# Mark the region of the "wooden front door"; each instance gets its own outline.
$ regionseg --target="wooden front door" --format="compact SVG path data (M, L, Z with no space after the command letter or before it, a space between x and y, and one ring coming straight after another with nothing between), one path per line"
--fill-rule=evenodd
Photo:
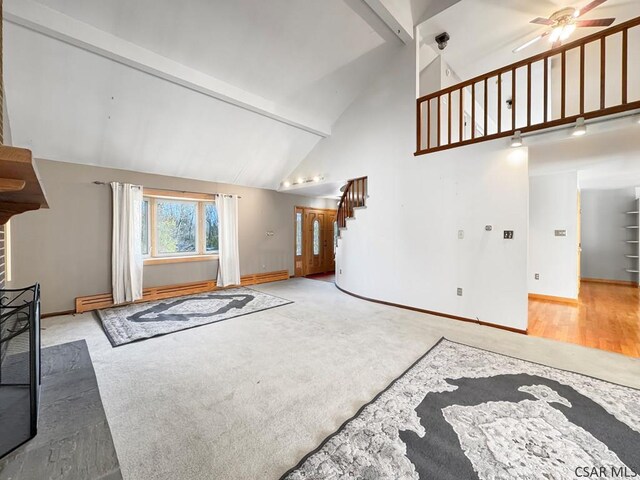
M305 275L310 275L325 272L326 256L326 249L324 246L326 239L325 229L326 215L325 211L313 210L307 210L305 216L305 221L307 232L305 239L305 263L306 267L305 271Z
M325 225L325 272L331 272L335 271L335 235L337 224L337 212L328 212Z
M295 207L295 221L296 239L295 252L296 276L304 276L335 271L334 225L337 215L337 210L330 210Z

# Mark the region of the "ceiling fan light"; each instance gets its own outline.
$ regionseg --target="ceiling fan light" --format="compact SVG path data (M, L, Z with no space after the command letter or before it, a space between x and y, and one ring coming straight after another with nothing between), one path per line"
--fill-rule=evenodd
M561 26L553 29L552 33L550 35L550 40L549 38L550 43L554 44L555 43L559 40L561 36L563 31L563 27Z
M560 40L563 41L567 40L575 30L577 25L573 24L568 24L563 27L560 37Z
M572 134L572 135L577 137L582 136L584 136L587 132L587 128L585 122L585 118L581 117L576 120L576 125Z
M521 133L521 131L516 131L514 135L511 139L511 144L509 145L513 148L517 148L523 146L523 141Z

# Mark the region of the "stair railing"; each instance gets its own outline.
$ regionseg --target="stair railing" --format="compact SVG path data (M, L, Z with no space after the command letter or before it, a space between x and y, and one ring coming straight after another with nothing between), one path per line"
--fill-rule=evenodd
M542 53L417 99L417 144L415 156L514 135L518 132L522 134L640 109L637 66L640 47L640 16L631 20Z
M367 194L367 177L362 177L350 180L349 180L346 185L339 204L337 217L338 227L341 228L346 228L346 222L348 218L353 218L354 214L354 209L360 207L364 207L365 205Z

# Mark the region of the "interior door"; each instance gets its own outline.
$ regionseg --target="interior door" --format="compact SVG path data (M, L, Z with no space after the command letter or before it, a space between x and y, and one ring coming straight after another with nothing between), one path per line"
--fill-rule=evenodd
M581 254L582 250L581 245L581 198L580 191L578 191L577 200L577 288L578 294L580 293L581 283Z

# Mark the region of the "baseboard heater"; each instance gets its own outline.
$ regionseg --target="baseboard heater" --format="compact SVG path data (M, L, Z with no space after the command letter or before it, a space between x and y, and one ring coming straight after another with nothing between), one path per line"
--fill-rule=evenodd
M135 302L136 303L172 298L187 295L209 292L218 289L215 279L206 281L145 288L143 291L143 298ZM80 313L114 306L111 292L89 296L77 297L75 301L75 312ZM241 277L241 286L247 286L290 279L288 270L282 270L280 271L268 272L245 275Z

